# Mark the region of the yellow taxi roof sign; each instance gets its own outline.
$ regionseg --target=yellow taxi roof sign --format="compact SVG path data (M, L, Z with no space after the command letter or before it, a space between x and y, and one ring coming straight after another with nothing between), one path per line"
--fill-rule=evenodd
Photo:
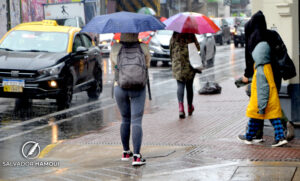
M59 26L57 22L54 20L41 20L43 21L28 22L19 24L18 26L22 26L26 25L24 26L33 25L38 25L53 26Z
M42 21L43 25L47 25L58 26L57 22L54 20L44 20Z

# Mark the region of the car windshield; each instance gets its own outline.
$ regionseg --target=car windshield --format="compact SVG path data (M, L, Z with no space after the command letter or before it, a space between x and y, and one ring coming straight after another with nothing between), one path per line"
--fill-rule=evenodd
M169 30L161 30L156 32L158 33L156 34L161 35L171 35L172 37L173 31Z
M13 51L27 51L40 52L38 51L45 52L64 52L67 50L68 40L68 34L66 33L55 32L27 31L12 31L2 42L0 45L0 49L9 49Z

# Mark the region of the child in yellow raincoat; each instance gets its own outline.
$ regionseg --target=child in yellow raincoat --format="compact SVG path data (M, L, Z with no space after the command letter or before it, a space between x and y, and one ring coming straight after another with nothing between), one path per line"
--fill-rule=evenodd
M265 41L262 41L257 44L252 52L252 56L255 62L255 68L251 88L251 94L250 101L247 108L246 114L250 119L248 123L248 127L247 131L245 135L239 135L239 139L243 140L247 144L253 144L253 138L258 130L260 125L265 119L269 119L272 124L274 128L275 136L275 140L271 147L283 146L281 145L287 144L287 140L285 138L283 126L280 120L282 114L278 94L273 75L271 64L270 54L271 52L269 44Z

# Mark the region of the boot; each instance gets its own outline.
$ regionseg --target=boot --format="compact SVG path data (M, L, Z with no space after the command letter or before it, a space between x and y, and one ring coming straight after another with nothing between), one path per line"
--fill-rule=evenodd
M184 106L182 102L179 102L179 118L181 118L181 119L185 118Z
M191 116L194 110L194 106L192 105L188 105L188 115Z

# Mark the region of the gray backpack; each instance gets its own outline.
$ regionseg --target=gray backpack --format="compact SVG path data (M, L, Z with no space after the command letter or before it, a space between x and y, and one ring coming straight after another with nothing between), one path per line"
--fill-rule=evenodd
M144 88L147 82L148 78L147 68L145 58L145 56L141 48L140 43L122 43L122 46L118 55L117 62L116 73L116 80L121 88L128 89L140 89Z

